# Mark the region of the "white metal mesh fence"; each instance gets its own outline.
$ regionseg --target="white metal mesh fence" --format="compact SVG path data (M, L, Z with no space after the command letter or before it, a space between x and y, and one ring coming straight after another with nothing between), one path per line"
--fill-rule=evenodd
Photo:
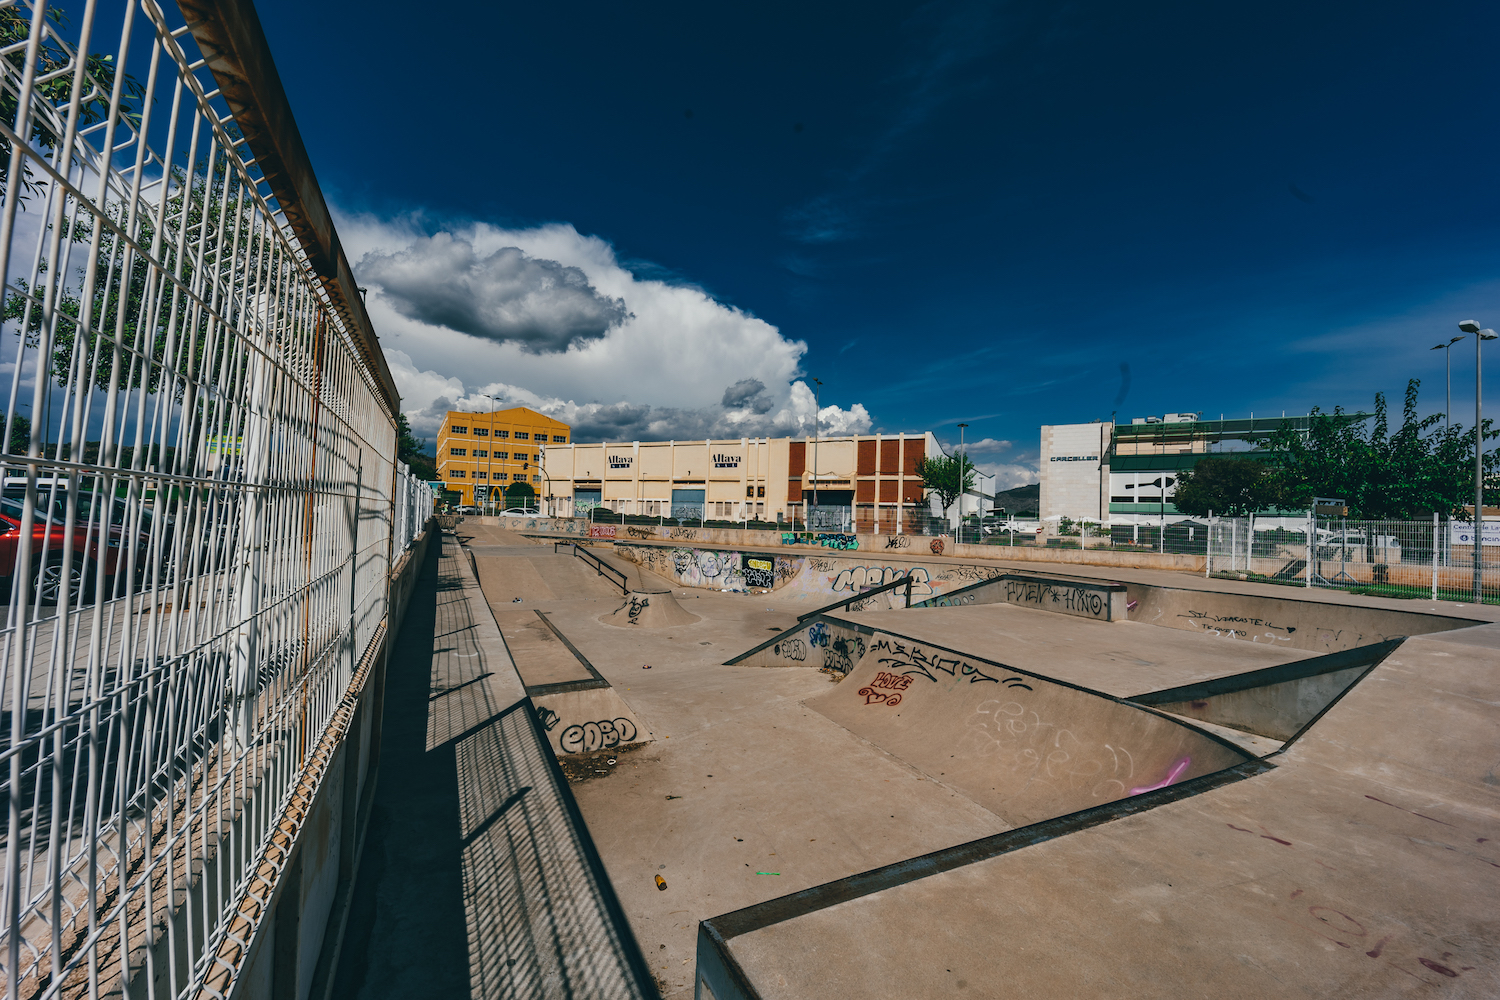
M1439 599L1463 602L1500 603L1500 537L1495 537L1500 525L1491 525L1483 543L1475 547L1472 522L1436 518L1417 521L1317 519L1310 537L1307 520L1216 519L1210 526L1206 573L1230 574L1307 586L1348 589L1383 596Z
M0 471L0 582L10 598L0 645L5 761L3 976L7 996L186 996L234 971L216 957L243 928L231 929L311 752L334 716L384 618L391 550L406 545L430 512L430 491L393 468L395 426L359 349L276 207L180 12L151 1L79 4L60 18L41 4L0 3L0 154L8 156L0 250L5 299L0 376L8 382Z

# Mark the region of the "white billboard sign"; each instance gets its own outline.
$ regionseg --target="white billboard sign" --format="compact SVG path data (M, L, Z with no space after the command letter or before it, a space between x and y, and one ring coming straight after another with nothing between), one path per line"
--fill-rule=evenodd
M1474 542L1474 527L1471 521L1450 520L1450 544L1454 546L1472 546ZM1500 546L1500 518L1485 517L1482 521L1482 546Z

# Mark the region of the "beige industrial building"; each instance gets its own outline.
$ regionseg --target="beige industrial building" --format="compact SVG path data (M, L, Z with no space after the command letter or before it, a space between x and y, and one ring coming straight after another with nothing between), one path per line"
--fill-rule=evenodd
M747 438L723 440L598 443L547 447L542 465L542 495L555 515L569 515L600 506L619 514L735 520L785 521L815 501L820 508L847 508L844 526L850 530L899 532L908 514L926 508L918 463L926 456L941 454L934 436L925 433L814 438Z

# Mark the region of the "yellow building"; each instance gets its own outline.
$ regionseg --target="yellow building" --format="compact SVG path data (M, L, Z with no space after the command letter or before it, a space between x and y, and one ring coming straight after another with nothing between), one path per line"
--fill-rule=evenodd
M482 503L488 494L501 494L516 484L525 484L537 494L542 493L541 456L547 445L565 445L571 443L571 429L568 425L525 407L516 407L488 413L449 411L438 433L436 458L439 476L450 490L462 493L462 504ZM503 508L510 505L495 495L492 500ZM536 506L535 498L528 498L524 505Z

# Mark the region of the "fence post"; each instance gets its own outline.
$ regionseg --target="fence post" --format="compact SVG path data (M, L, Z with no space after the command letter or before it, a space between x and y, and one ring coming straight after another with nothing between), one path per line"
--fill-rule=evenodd
M1431 598L1435 602L1438 598L1438 566L1440 539L1439 513L1434 511L1433 516Z
M1307 549L1305 579L1305 586L1310 589L1313 585L1316 525L1314 509L1310 508L1306 539Z
M1214 521L1210 518L1207 529L1206 547L1205 578L1211 578L1212 554L1212 548L1214 540Z

